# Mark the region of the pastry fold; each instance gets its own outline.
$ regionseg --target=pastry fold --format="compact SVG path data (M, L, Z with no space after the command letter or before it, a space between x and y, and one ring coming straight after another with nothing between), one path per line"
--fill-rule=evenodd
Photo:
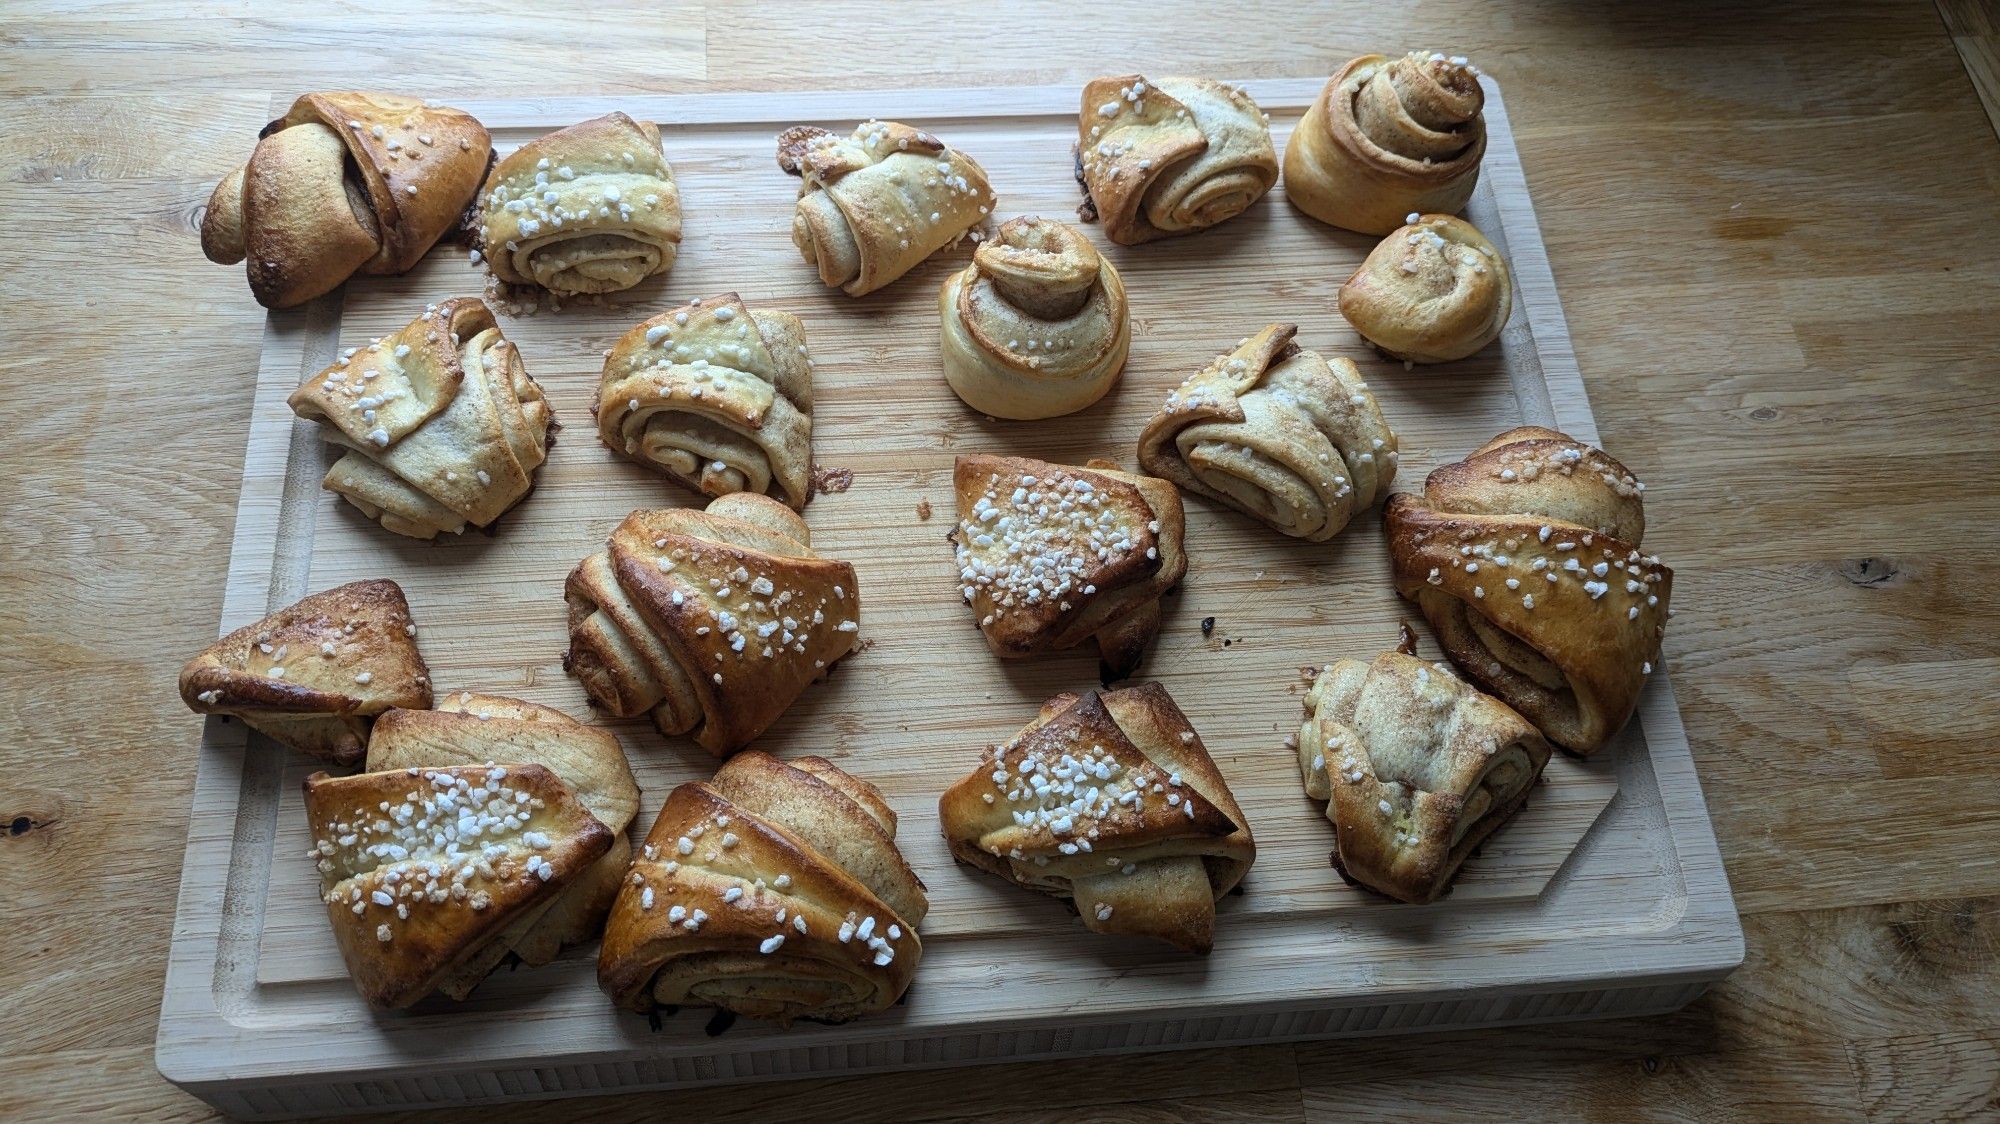
M555 894L520 915L435 985L437 991L460 1001L510 955L529 967L547 964L566 945L591 941L599 934L632 852L625 833L638 809L639 790L619 741L608 731L581 723L559 710L505 697L455 692L439 699L434 710L390 710L378 720L367 750L366 771L377 772L503 763L530 763L547 767L612 835L611 847Z
M491 311L477 298L459 297L432 306L396 334L350 352L294 390L287 402L299 417L322 424L326 440L347 450L324 477L323 487L342 496L389 531L420 539L487 526L529 493L552 438L553 417L539 385L529 376L516 348L503 337Z
M407 272L442 235L454 227L476 192L492 154L486 128L465 112L397 95L336 91L301 95L285 116L267 126L247 163L223 179L210 198L200 227L204 255L220 265L244 261L254 297L268 308L290 308L332 290L356 273L393 274Z
M1486 145L1480 72L1462 59L1431 52L1415 52L1399 58L1368 54L1350 61L1331 78L1293 133L1284 156L1285 195L1304 213L1337 227L1377 235L1393 231L1409 213L1462 211L1474 190Z
M1184 513L1179 493L1167 481L1126 473L1101 460L1082 468L1017 457L970 455L956 459L954 483L959 522L951 534L961 591L994 655L1017 659L1070 648L1094 639L1111 678L1123 677L1136 668L1161 625L1160 598L1178 583L1188 565L1183 547Z
M1346 878L1400 901L1423 904L1444 894L1468 855L1521 808L1552 752L1541 732L1505 704L1474 689L1443 667L1401 652L1388 652L1369 662L1347 659L1322 667L1305 699L1306 717L1298 734L1300 774L1308 797L1327 802L1326 813L1337 830L1333 863Z
M394 707L422 709L432 705L429 671L418 649L409 606L399 585L387 579L372 579L322 591L224 636L188 662L179 675L179 691L185 703L198 713L231 715L282 744L342 766L361 762L375 717Z
M734 292L657 315L626 332L607 354L595 411L601 440L616 453L657 468L691 488L711 497L743 492L771 495L798 510L809 500L813 401L811 363L801 321L791 313L748 309Z
M1117 271L1078 229L1057 221L1032 216L1009 220L977 248L972 265L947 280L940 291L943 371L949 385L967 405L988 415L1011 419L1040 419L1076 412L1098 401L1117 381L1129 352L1130 330L1125 288Z
M1510 270L1492 243L1469 222L1444 214L1419 215L1381 241L1340 289L1337 301L1342 314L1365 339L1393 358L1425 364L1455 361L1474 354L1497 337L1511 314L1513 291Z
M1149 684L1122 690L1055 696L1013 740L987 750L976 770L943 794L938 811L953 858L1023 886L1073 903L1086 928L1098 932L1147 936L1199 954L1212 950L1216 901L1239 883L1255 857L1255 844L1242 811L1191 725L1162 686Z
M794 243L825 284L859 297L889 284L984 221L995 200L982 166L932 135L899 123L869 120L845 138L821 128L797 125L778 136L778 163L783 170L802 178L791 231Z
M1221 223L1244 212L1279 180L1279 166L1266 115L1243 89L1205 78L1171 77L1153 80L1137 75L1093 79L1084 89L1079 125L1078 178L1087 197L1079 213L1085 222L1102 219L1107 238L1129 246L1164 237L1189 234Z
M1466 457L1429 474L1422 498L1402 492L1390 498L1384 514L1392 574L1398 593L1418 605L1448 656L1469 678L1532 721L1553 743L1581 755L1597 751L1627 723L1658 654L1669 610L1673 571L1639 549L1644 530L1641 484L1609 454L1553 430L1524 426L1501 434Z
M636 510L613 531L605 550L580 562L566 582L570 647L563 661L597 706L620 718L650 713L657 728L669 736L691 731L698 744L719 757L741 748L769 727L811 682L852 649L858 625L859 597L853 566L814 555L804 520L781 503L749 492L716 498L705 510Z
M616 112L545 135L520 147L494 166L480 195L480 247L495 278L511 284L538 286L563 296L623 291L672 268L683 232L679 193L656 126Z
M680 785L669 796L617 896L598 962L600 984L619 1006L643 1012L658 1006L702 1005L784 1023L800 1018L836 1023L888 1009L901 998L915 974L923 948L916 932L928 909L924 887L895 846L896 817L874 786L815 756L786 763L755 750L729 760L711 781Z
M1288 535L1319 543L1338 535L1357 511L1366 509L1387 493L1397 465L1398 442L1354 364L1343 358L1328 359L1295 343L1296 325L1273 323L1184 382L1141 432L1138 457L1144 471L1238 509Z
M593 817L553 770L537 764L486 764L443 768L411 768L338 777L316 772L304 784L306 814L329 920L356 988L370 1005L384 1010L408 1007L448 984L462 984L470 965L484 960L493 941L504 941L517 922L542 911L611 848L614 832Z

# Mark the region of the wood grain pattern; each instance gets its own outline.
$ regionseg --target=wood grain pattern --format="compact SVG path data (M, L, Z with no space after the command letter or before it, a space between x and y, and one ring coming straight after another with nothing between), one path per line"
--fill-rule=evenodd
M1649 539L1678 566L1680 613L1667 650L1724 854L1747 915L1750 962L1716 993L1674 1019L1593 1025L1567 1039L1541 1028L1343 1048L1343 1083L1393 1085L1425 1073L1427 1106L1462 1113L1500 1104L1480 1061L1534 1050L1539 1095L1599 1121L1670 1116L1676 1098L1648 1075L1650 1057L1744 1094L1715 1118L1783 1118L1777 1106L1843 1100L1836 1117L1994 1118L1994 1004L1945 1003L1923 1018L1933 986L1990 996L2000 973L1992 954L1852 960L1842 948L1899 948L1908 910L1949 912L1990 887L1995 820L1926 830L1979 794L1994 760L1936 702L1990 691L1995 612L1995 343L2000 277L1991 257L2000 144L1933 4L1502 5L1442 0L1416 7L1240 4L1225 22L1190 4L1012 6L997 26L848 0L777 5L716 0L628 18L612 4L556 37L524 5L412 6L443 30L378 66L380 5L336 4L305 12L247 0L18 2L0 28L0 193L16 258L0 276L1 496L10 511L0 568L0 915L9 921L0 1117L183 1119L209 1115L153 1073L151 1041L194 769L170 676L216 621L263 320L236 274L201 261L189 222L217 176L241 159L274 90L340 85L368 72L435 96L506 96L524 80L557 93L1077 82L1109 64L1269 76L1323 74L1360 51L1435 44L1469 52L1504 82L1575 344L1607 444L1649 471ZM768 1087L797 1116L894 1105L924 1120L1038 1114L1041 1089L1103 1089L1105 1116L1225 1120L1298 1117L1321 1056L1273 1067L1264 1048L965 1071ZM649 1121L668 1108L715 1120L769 1120L763 1100L711 1093L593 1100L594 1118ZM1409 1119L1400 1105L1313 1093L1314 1117ZM1822 772L1851 782L1888 772L1896 786L1800 792L1784 817L1762 805ZM1830 822L1859 807L1906 833L1841 832ZM1963 0L1956 32L1994 26L1992 4ZM1928 685L1914 703L1884 685L1914 678ZM118 907L79 911L87 887ZM1588 1044L1620 1042L1608 1064Z

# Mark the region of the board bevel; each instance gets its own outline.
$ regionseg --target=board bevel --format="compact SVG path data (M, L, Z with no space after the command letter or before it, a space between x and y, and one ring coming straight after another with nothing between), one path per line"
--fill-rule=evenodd
M337 973L294 952L311 935L271 924L265 890L287 829L282 798L305 769L288 754L246 746L241 724L206 723L157 1051L163 1074L239 1115L274 1115L1170 1046L1634 1013L1677 1007L1742 960L1741 936L1664 670L1617 747L1577 772L1619 791L1572 856L1510 883L1505 853L1470 868L1460 894L1423 910L1384 905L1305 882L1266 895L1279 905L1224 909L1217 954L1207 962L1083 935L1050 904L994 886L940 882L971 875L918 863L938 894L1014 921L996 940L1032 940L1040 958L1024 976L999 971L1013 952L929 922L925 962L909 1006L843 1027L743 1028L712 1040L689 1015L656 1034L595 996L589 955L490 982L462 1009L370 1017ZM268 320L223 613L224 632L330 583L352 541L411 561L410 548L342 513L317 487L325 463L316 432L293 421L282 400L301 378L325 365L364 317L378 333L408 317L415 285L435 287L441 250L408 279L375 279ZM689 205L690 243L667 285L680 298L720 241L698 232L707 206L679 157L703 136L878 116L922 124L994 165L967 134L982 128L1056 135L1073 128L1075 90L1050 88L464 101L503 146L616 107L660 121ZM1513 395L1513 420L1550 422L1587 441L1597 438L1498 89L1488 80L1489 149L1472 215L1507 253L1517 281L1516 314L1489 360ZM781 249L752 268L774 291L743 291L747 300L838 309L807 322L824 378L839 358L816 329L870 308L920 320L939 279L965 260L948 252L856 309L814 287L782 237L789 210L762 202ZM1154 322L1150 336L1174 341L1147 354L1140 341L1112 412L1142 418L1181 376L1268 317L1242 313L1180 339L1174 323ZM596 380L591 362L551 371L541 349L522 349L569 423L555 456L669 504L691 498L612 461L595 444L577 389ZM949 491L937 478L960 431L985 448L1011 449L1007 428L947 419L934 463L899 480L896 468L864 465L857 484L939 508L922 533L940 538L950 524ZM1299 283L1302 340L1360 361L1411 446L1392 395L1458 385L1393 371L1355 346L1328 347L1318 326L1339 323L1326 298L1352 263ZM1245 767L1297 787L1272 733L1260 760L1170 681L1241 794ZM572 310L505 324L513 338L587 326L599 337L644 317L665 297L621 311ZM1013 684L1004 722L967 710L988 740L1023 722L1050 681L1076 687L1081 660ZM1317 80L1245 82L1271 116L1279 142L1321 86ZM690 748L631 725L619 729L636 764L661 757L681 780L713 767ZM1189 554L1200 568L1209 543L1226 533L1264 548L1261 531L1190 500ZM1375 631L1297 653L1296 665L1379 650L1392 639ZM1401 488L1492 432L1413 456L1405 453ZM905 800L901 840L907 850L934 845L935 820ZM836 522L852 495L822 497L806 513L820 536L852 531ZM522 693L584 713L561 683L540 683L530 667ZM1301 223L1277 193L1236 224ZM924 774L932 795L970 767L979 740L967 737L959 765ZM1194 238L1112 254L1128 272L1145 255L1190 252ZM1100 426L1022 451L1055 457L1099 438ZM1157 677L1191 622L1165 634L1141 678ZM1105 451L1129 464L1136 427L1121 423ZM846 765L882 781L883 755L859 749ZM840 431L820 421L822 459L845 460ZM826 751L783 722L775 739L795 752ZM1374 240L1334 235L1328 251L1356 259ZM760 190L785 178L755 163L736 170ZM592 513L598 539L624 508L608 503ZM650 785L636 830L642 832L666 790ZM949 599L935 605L942 628L964 631ZM507 690L511 683L445 678L443 686ZM1296 700L1267 718L1276 730L1296 721ZM1372 513L1339 539L1380 534ZM998 172L1002 217L1021 211ZM1317 814L1294 799L1285 831ZM1145 291L1134 287L1135 320L1146 328ZM496 541L527 532L510 513ZM771 229L743 233L770 254ZM1525 818L1496 838L1533 834ZM522 507L552 504L546 485ZM573 537L571 562L596 543ZM1268 844L1252 879L1274 865ZM869 361L888 368L894 344ZM402 565L374 563L402 581ZM1185 602L1170 615L1201 616Z

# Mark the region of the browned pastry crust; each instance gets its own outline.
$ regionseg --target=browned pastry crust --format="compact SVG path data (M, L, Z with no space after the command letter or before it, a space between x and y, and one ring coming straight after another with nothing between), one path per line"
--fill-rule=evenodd
M1179 581L1188 566L1183 546L1184 515L1179 493L1167 481L1125 473L1100 460L1083 469L1019 457L970 455L957 458L954 484L960 522L951 534L962 593L993 653L1003 658L1021 658L1074 647L1094 638L1112 677L1123 677L1136 668L1160 626L1160 598Z
M317 772L305 780L305 805L328 916L354 984L367 1002L383 1010L409 1007L453 978L517 920L557 896L611 847L613 833L587 811L554 772L538 764L502 764L429 769L412 768L339 777Z
M812 368L801 320L788 312L749 309L734 292L661 313L628 330L607 353L595 411L601 439L613 452L651 466L710 497L745 491L769 495L801 510L811 496Z
M785 1023L801 1017L836 1023L890 1008L909 987L923 950L916 929L929 909L923 886L895 847L896 818L874 786L815 756L787 764L755 750L729 760L711 782L682 784L669 795L622 887L607 925L599 963L599 983L619 1006L644 1012L660 1005L704 1005Z
M974 772L942 794L938 812L954 858L1030 889L1072 901L1086 927L1094 931L1148 936L1200 954L1213 948L1214 902L1238 884L1255 858L1255 845L1244 815L1193 728L1163 686L1148 684L1122 690L1055 696L1013 740L987 750Z
M1336 827L1336 863L1346 878L1401 901L1422 904L1442 896L1471 852L1521 808L1552 752L1542 734L1511 708L1469 686L1445 668L1400 652L1388 652L1370 663L1344 659L1321 669L1305 699L1306 717L1298 735L1298 759L1307 796L1327 802L1326 814Z
M683 233L679 192L655 125L615 112L547 134L525 144L496 163L480 192L478 245L494 276L505 283L538 286L564 296L622 291L673 267Z
M581 723L559 710L505 697L456 692L440 698L434 710L391 710L378 719L368 747L367 772L477 765L493 762L533 763L549 768L613 837L611 847L553 896L521 914L477 953L461 959L456 969L438 983L436 991L460 1000L511 954L530 968L550 962L563 946L597 938L632 852L625 833L638 809L639 791L619 741L608 731Z
M540 386L529 376L516 348L504 338L490 309L478 298L460 297L434 304L399 332L346 355L302 384L287 400L297 416L321 423L328 442L347 450L329 470L322 484L392 532L423 539L489 525L532 490L536 471L546 458L554 419Z
M255 299L269 308L289 308L332 290L354 273L395 274L408 271L441 236L454 227L479 186L491 156L490 137L480 122L462 111L396 95L337 91L300 96L285 116L267 127L247 164L225 177L210 198L201 229L204 254L221 265L244 261Z
M1673 571L1639 549L1644 530L1641 484L1610 455L1556 431L1526 426L1499 435L1462 460L1432 472L1422 497L1398 493L1387 504L1385 520L1395 588L1419 606L1453 664L1534 723L1553 742L1580 755L1597 751L1626 724L1658 654L1669 610Z
M777 160L782 170L802 178L791 231L794 243L824 283L858 297L889 284L987 219L995 199L981 165L931 134L897 122L864 121L846 138L814 126L794 126L778 136Z
M1511 271L1493 244L1469 222L1444 214L1412 215L1410 223L1394 231L1375 248L1339 290L1338 303L1342 314L1363 337L1390 357L1425 364L1454 361L1472 355L1497 338L1511 313L1513 294Z
M393 707L426 709L432 702L431 678L415 641L415 629L404 593L394 581L375 578L322 591L221 638L187 663L179 675L179 691L185 703L196 712L233 715L276 741L337 764L352 765L361 761L374 717Z
M1354 364L1343 358L1328 359L1295 343L1296 325L1273 323L1186 380L1142 431L1138 453L1144 471L1236 508L1285 534L1315 542L1331 539L1359 512L1386 494L1399 460L1398 440Z
M1385 234L1401 225L1408 213L1456 213L1464 208L1474 189L1486 145L1479 71L1464 60L1432 52L1415 52L1399 58L1368 54L1350 61L1332 77L1293 133L1283 158L1286 197L1304 213L1332 225L1369 234Z
M1167 77L1154 80L1135 74L1093 79L1084 89L1079 123L1078 166L1087 201L1079 211L1084 220L1102 219L1107 238L1129 245L1206 229L1239 215L1277 183L1279 167L1266 116L1244 90L1205 78Z
M1129 355L1130 329L1126 292L1118 272L1076 227L1031 215L1010 220L980 245L970 266L948 279L940 289L941 351L945 379L962 401L985 414L1013 419L1040 419L1075 412L1096 402L1115 385Z
M585 559L567 579L570 645L564 664L581 682L594 704L621 718L650 712L658 729L669 735L693 731L696 742L719 757L741 748L770 726L807 686L852 649L858 624L859 596L853 566L814 555L804 521L779 502L751 493L737 493L714 500L704 512L681 509L635 511L612 533L605 551Z

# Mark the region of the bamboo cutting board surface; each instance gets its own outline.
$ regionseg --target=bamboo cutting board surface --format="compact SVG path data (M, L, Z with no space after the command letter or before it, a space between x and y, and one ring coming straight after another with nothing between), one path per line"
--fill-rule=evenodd
M784 757L821 753L881 786L901 818L899 842L931 892L922 969L904 1007L844 1028L739 1026L717 1041L688 1013L657 1030L612 1008L594 985L594 945L541 969L494 976L463 1006L438 1001L401 1016L371 1016L351 991L317 897L298 785L312 765L224 723L209 723L161 1037L162 1068L193 1083L620 1052L711 1054L750 1042L789 1047L1200 1010L1247 1009L1614 977L1657 978L1725 970L1741 943L1664 681L1614 747L1585 763L1558 756L1520 818L1487 843L1442 904L1395 907L1344 886L1328 864L1332 827L1302 792L1286 735L1298 728L1305 667L1384 651L1414 614L1392 594L1377 509L1362 514L1331 544L1295 543L1201 497L1188 497L1188 577L1166 603L1166 625L1135 679L1164 683L1193 722L1241 802L1260 847L1244 893L1222 902L1213 957L1087 934L1059 904L953 865L937 831L936 797L1055 693L1097 684L1094 650L1007 664L991 658L955 588L951 467L959 452L1005 452L1076 464L1099 455L1133 468L1138 430L1180 380L1269 321L1296 322L1301 344L1357 362L1401 441L1400 488L1523 420L1554 423L1594 440L1503 109L1493 90L1487 167L1469 214L1514 263L1518 303L1503 340L1467 362L1408 371L1371 353L1334 310L1335 290L1377 240L1319 226L1284 203L1282 185L1240 218L1200 235L1127 249L1084 227L1124 274L1134 323L1131 362L1110 397L1078 415L1031 424L988 420L960 404L939 375L937 288L970 259L967 245L946 250L886 289L856 301L819 284L788 238L796 181L775 167L773 134L786 125L894 117L931 130L984 164L998 196L996 215L1074 215L1073 89L468 102L504 152L541 133L615 108L657 120L684 199L686 237L673 272L631 292L501 321L565 426L532 495L486 533L423 544L386 533L317 485L331 458L313 428L295 424L282 398L342 350L393 332L434 300L481 291L482 273L459 251L440 247L408 276L364 279L306 309L271 316L247 455L224 631L311 591L367 577L392 577L406 589L437 687L521 696L587 717L585 695L564 672L563 578L634 507L699 506L700 498L601 447L590 415L605 349L632 324L670 305L723 292L801 316L815 360L814 459L854 481L806 508L817 552L856 565L863 648L802 697L756 746ZM645 720L610 724L622 738L645 795L633 832L641 837L672 785L708 776L716 763L688 740L662 738ZM1251 82L1281 148L1319 82Z

